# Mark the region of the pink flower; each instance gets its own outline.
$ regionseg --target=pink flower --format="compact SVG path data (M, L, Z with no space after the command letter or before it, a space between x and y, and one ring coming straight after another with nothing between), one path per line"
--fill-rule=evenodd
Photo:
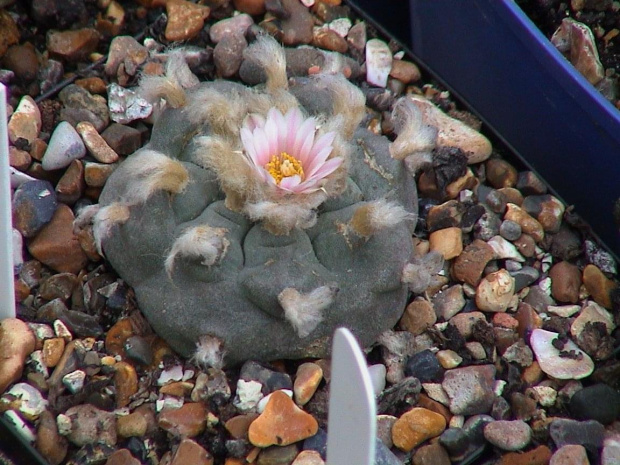
M287 193L310 193L319 190L322 185L321 181L336 170L344 160L339 157L328 159L336 133L331 131L316 138L316 122L314 118L305 119L298 108L291 109L283 116L279 110L271 108L265 118L256 114L248 115L239 133L248 160L262 180Z

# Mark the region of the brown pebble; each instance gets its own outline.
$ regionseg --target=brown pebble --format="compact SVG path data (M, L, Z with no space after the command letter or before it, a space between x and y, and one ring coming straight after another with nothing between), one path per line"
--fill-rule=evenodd
M407 306L399 322L399 327L417 336L423 333L437 321L437 316L432 304L428 301L422 298L417 298Z
M250 425L248 437L252 444L259 447L267 447L273 445L285 446L315 435L318 430L318 424L315 418L298 407L287 394L281 391L274 391L262 414Z
M4 56L9 46L18 43L20 39L20 33L15 21L9 12L2 9L0 9L0 59Z
M110 455L104 465L140 465L141 463L138 459L133 456L131 452L127 449L121 449L115 451Z
M535 359L529 367L525 367L521 375L521 379L529 386L532 386L537 384L543 379L544 373L540 367L539 363Z
M310 43L313 38L314 17L304 5L298 0L280 0L285 11L289 14L288 18L281 20L282 34L282 41L285 46L290 46Z
M88 260L81 247L78 240L73 231L73 222L75 218L73 213L70 207L64 204L59 204L50 222L43 227L35 237L28 245L28 249L32 256L51 268L59 272L68 272L76 274L85 266Z
M617 287L617 283L606 277L602 271L599 268L592 264L588 264L583 271L583 282L587 290L595 301L595 302L607 309L612 309L611 294L609 293Z
M497 189L516 186L518 178L518 172L513 166L503 159L494 158L487 161L486 168L487 182Z
M319 365L310 362L301 364L297 370L293 390L295 399L298 405L303 406L312 398L323 378L323 371Z
M95 51L100 39L100 35L95 29L87 28L82 29L59 31L50 31L47 35L47 49L51 55L65 60L71 62L86 60L91 53Z
M36 78L39 67L39 63L36 51L34 47L31 43L27 42L23 44L11 46L7 51L3 60L3 66L13 71L17 79L26 82L30 82Z
M48 367L51 368L55 367L58 363L64 352L66 341L62 338L54 338L50 339L46 339L43 343L42 356L44 364Z
M466 246L463 251L454 261L452 269L452 274L456 280L467 283L472 286L477 286L479 283L485 268L489 261L493 259L495 255L493 249L487 243L480 239L476 239Z
M430 250L439 252L443 255L445 260L449 260L460 255L463 249L462 230L457 227L449 227L432 232L429 236Z
M475 176L470 168L468 168L463 176L461 176L446 186L445 191L446 197L449 199L456 199L459 195L461 191L467 189L475 191L479 183L478 179Z
M341 53L346 53L348 50L348 44L346 40L336 32L332 30L323 28L314 29L313 36L313 45L320 48Z
M515 317L518 322L517 330L521 338L526 338L528 334L530 334L533 329L542 328L542 320L541 318L533 307L525 302L520 302Z
M215 46L213 52L213 59L218 75L225 78L229 78L237 74L243 60L243 53L248 45L245 37L241 34L236 34L232 33L224 36Z
M175 452L170 465L213 465L214 460L210 453L197 443L190 439L183 439Z
M452 463L446 450L438 443L434 443L422 447L417 450L413 458L413 465L449 465Z
M205 20L209 17L210 11L210 7L183 0L168 0L166 3L166 9L168 17L165 33L166 40L171 41L182 41L191 39L197 36L203 27Z
M552 455L550 450L547 446L541 445L534 449L526 452L511 452L503 455L498 465L548 465Z
M190 395L194 387L193 383L186 381L180 381L178 382L172 382L167 384L163 386L159 389L159 393L163 395L169 395L183 398Z
M233 2L235 9L241 12L254 16L261 15L265 13L265 0L233 0Z
M536 242L540 242L544 237L544 231L541 224L520 207L511 203L507 203L507 210L504 216L504 220L510 220L518 223L521 227L523 232L530 235Z
M162 411L158 417L158 424L161 428L175 436L180 437L195 437L202 433L205 429L207 424L208 412L207 408L201 403L186 403L178 409L171 409Z
M84 166L81 160L73 160L58 182L55 189L56 194L59 201L68 205L72 205L81 198L85 190L84 171Z
M529 258L533 257L536 252L536 243L532 236L528 234L523 234L516 240L512 242L517 248L517 249L524 257Z
M426 440L440 435L446 429L446 420L442 415L420 407L415 407L402 415L395 423L392 430L392 437L394 445L403 451L408 452Z
M107 164L91 162L86 162L84 170L84 180L87 186L92 187L103 187L108 179L118 166L118 164Z
M421 73L418 67L414 63L404 60L393 60L392 64L392 68L389 75L396 79L397 79L405 84L409 84L418 81L421 77Z
M105 342L105 348L108 353L113 356L119 355L125 359L126 355L124 348L124 345L127 339L135 334L131 322L130 318L121 318L107 331Z
M110 147L97 131L95 127L89 122L84 121L79 123L76 127L77 132L80 134L89 153L99 162L109 164L118 161L119 157L117 153Z
M114 384L116 391L116 404L117 408L121 408L127 406L129 403L132 395L136 393L138 389L138 378L134 367L126 362L116 362L114 366L115 373L114 376Z
M445 418L447 425L451 421L452 415L448 408L444 405L432 399L427 395L423 393L420 393L416 406L424 408L431 411L439 414Z
M455 315L450 319L449 323L455 327L464 339L468 339L472 336L474 331L474 327L481 321L486 323L486 318L484 314L478 311L473 312L461 313Z
M6 318L0 322L0 364L0 394L4 393L7 387L19 379L22 374L26 359L35 350L35 337L28 325L21 320L16 318Z
M291 464L298 454L298 450L295 444L284 446L277 446L269 447L260 451L256 464L259 465L284 465Z
M119 155L130 155L141 147L141 134L137 129L117 123L113 123L101 133L101 136L110 147Z
M58 465L63 462L67 454L68 448L68 444L67 439L59 434L55 416L50 411L46 410L39 415L35 446L38 451L42 454L50 465Z
M257 418L258 418L258 414L254 413L250 413L248 414L235 416L226 421L225 426L226 429L233 438L238 439L247 438L249 428L251 423Z
M32 158L28 151L21 150L13 146L9 146L9 165L14 168L20 171L26 171L32 162Z
M558 449L551 458L549 465L590 465L590 464L585 447L581 445L571 444L567 444Z
M95 76L76 80L75 84L81 87L86 90L92 94L105 94L107 90L105 81L99 77Z
M45 152L47 149L47 143L41 139L35 138L31 143L30 154L32 158L38 161L41 161Z
M554 264L549 271L549 276L551 279L551 293L554 299L561 302L577 303L579 300L579 292L581 285L581 272L577 266L565 261Z
M119 436L124 438L135 437L142 437L146 434L148 426L148 420L143 413L135 411L127 415L118 417L117 422L117 432Z

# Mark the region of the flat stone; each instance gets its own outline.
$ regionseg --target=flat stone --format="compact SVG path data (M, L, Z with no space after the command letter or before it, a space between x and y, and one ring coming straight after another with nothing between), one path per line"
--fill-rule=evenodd
M47 367L52 368L56 366L60 360L64 352L65 346L65 339L57 337L55 338L46 339L43 343L43 347L42 352L43 361Z
M613 315L601 306L594 302L591 302L583 308L571 325L571 334L578 342L583 331L588 323L592 324L599 322L604 324L608 334L611 334L616 327Z
M39 65L38 57L34 46L29 42L26 43L12 46L9 48L3 58L3 67L12 71L17 79L23 82L28 83L34 80L37 76Z
M445 260L450 260L460 255L463 250L462 230L458 227L449 227L432 232L429 236L430 250L440 252L443 256Z
M77 131L80 135L89 153L99 162L108 164L118 161L119 157L118 155L99 134L94 126L88 122L80 122L76 128Z
M399 322L399 327L417 336L423 333L430 327L436 323L437 317L432 304L428 301L422 298L417 298L408 304Z
M612 305L610 293L617 287L617 284L612 280L606 277L604 273L596 266L592 264L588 264L583 271L583 282L586 288L594 300L600 305L608 309L612 309Z
M312 398L323 378L323 371L321 367L314 363L308 362L300 365L297 370L293 387L293 391L295 396L295 400L297 404L303 406Z
M14 144L20 139L24 139L31 144L37 137L41 129L42 123L40 110L32 97L27 95L22 97L19 103L11 117L8 123L7 129L10 143Z
M487 243L493 250L496 258L504 260L506 259L513 260L519 262L525 262L525 259L518 250L515 245L510 242L500 235L495 235ZM501 235L501 225L500 227L500 233ZM506 222L502 222L502 226L503 224Z
M316 434L318 430L318 424L314 417L297 407L289 396L280 391L275 391L267 404L263 413L250 425L248 437L252 444L259 447L267 447L273 445L285 446L308 438Z
M479 309L483 311L494 312L504 312L509 306L514 295L515 287L515 282L513 277L504 269L500 269L499 271L489 274L482 279L476 290L476 304Z
M206 427L209 413L206 407L201 403L193 403L186 403L181 407L177 409L167 409L162 411L158 416L157 420L159 427L176 437L195 437L202 433Z
M96 76L94 76L75 80L75 84L80 87L92 94L105 94L106 90L106 84L104 80Z
M283 465L290 464L296 457L298 453L296 445L292 444L285 446L276 446L268 447L260 451L256 463L258 465Z
M83 158L86 153L86 149L82 140L76 130L67 121L61 121L52 134L46 151L43 158L42 163L43 169L47 171L59 169L67 167L73 160Z
M387 84L387 80L392 67L392 54L387 44L380 39L371 39L366 44L366 81L372 85L385 88Z
M452 269L452 273L455 279L459 281L464 282L472 286L478 286L483 272L489 261L493 259L495 255L493 250L484 240L476 239L466 246L463 251L454 261Z
M147 417L141 412L135 411L130 414L118 417L117 422L117 430L118 436L125 438L134 437L143 437L146 433L149 425Z
M9 165L14 168L21 171L26 171L32 162L32 158L28 152L24 150L21 150L13 146L9 146Z
M68 436L70 442L79 447L90 444L102 443L113 447L117 442L116 421L116 417L114 413L101 410L90 404L83 404L71 407L64 414L71 419L71 430Z
M182 439L175 453L174 454L170 465L184 465L188 464L197 465L213 465L214 460L211 454L200 445L191 439Z
M48 181L38 180L33 180L22 184L14 193L12 203L12 217L13 227L20 232L20 234L27 238L34 237L47 224L51 221L58 206L58 202L52 185Z
M581 284L581 272L577 266L565 261L554 264L549 271L549 276L552 282L551 289L551 293L554 299L561 302L572 303L577 303L579 300L579 292Z
M530 338L530 344L538 362L542 370L549 376L559 379L581 379L590 375L594 369L594 364L591 358L574 343L570 340L562 341L563 345L561 351L554 346L554 342L558 339L559 334L541 329L534 329ZM567 354L563 357L561 354Z
M87 264L87 258L80 246L78 239L73 232L73 225L74 217L73 213L69 207L63 204L59 204L50 222L44 226L32 241L28 245L28 249L32 256L51 268L59 272L67 272L76 274Z
M495 394L493 388L495 381L495 367L492 365L479 365L449 370L445 373L442 385L450 400L450 410L453 414L462 415L472 415L486 413L491 409L495 398Z
M421 407L414 407L399 417L392 429L392 439L395 446L403 451L408 452L426 440L440 435L446 429L446 419L441 415Z
M55 56L70 62L82 61L86 60L91 53L95 51L100 39L100 35L95 29L87 28L82 29L59 31L50 31L47 35L47 48L51 55Z
M0 322L0 351L3 355L0 358L0 393L4 393L7 387L21 377L26 359L35 349L35 336L26 323L16 318L6 318Z
M516 451L524 449L531 442L532 431L528 424L521 420L515 420L513 421L497 421L487 424L484 428L484 433L485 439L495 446L503 450L510 451Z
M197 36L204 26L204 21L209 17L210 9L208 6L197 4L184 0L168 0L166 3L166 8L168 19L165 31L166 40L171 41L180 41L189 40Z

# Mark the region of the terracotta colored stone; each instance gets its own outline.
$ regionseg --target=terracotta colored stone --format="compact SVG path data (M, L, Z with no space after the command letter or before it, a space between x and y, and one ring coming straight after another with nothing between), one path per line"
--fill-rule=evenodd
M159 393L163 395L169 395L183 398L191 395L192 389L194 388L194 384L192 382L182 381L177 382L172 382L167 384L163 386L159 389Z
M89 122L83 121L78 124L76 128L77 131L80 135L89 153L98 161L102 163L113 163L119 160L119 155L110 147L97 131L95 127Z
M66 344L64 338L53 338L44 340L43 344L42 355L43 361L47 367L52 368L56 366L60 360L64 352L65 346Z
M35 350L35 337L28 325L21 320L16 318L6 318L0 322L0 394L4 392L9 386L20 378L25 364L26 358Z
M441 253L447 261L460 255L463 250L462 231L459 227L449 227L432 232L429 237L430 249L432 251L437 251Z
M298 367L293 388L295 399L298 405L303 406L312 398L323 378L323 371L320 366L314 363L303 363Z
M441 415L445 418L447 424L451 421L452 415L447 407L439 402L430 398L430 397L423 393L420 393L416 406L419 407L424 408L433 412L437 413Z
M549 276L551 279L551 293L554 299L561 302L577 303L579 300L579 291L581 284L581 272L577 266L565 261L554 264L549 271Z
M188 439L183 439L179 445L171 461L170 465L213 465L214 461L212 455L195 441Z
M37 138L42 126L42 122L40 110L32 97L27 95L22 97L15 111L9 120L7 128L10 143L14 144L20 139L24 139L31 143Z
M99 188L103 187L111 174L115 171L119 164L107 164L91 162L86 162L84 170L84 180L87 186Z
M95 51L100 39L100 35L95 29L87 28L82 29L59 31L49 31L47 37L47 48L51 55L55 56L68 61L73 62L87 59L90 54Z
M9 148L9 165L20 171L26 171L32 162L32 158L28 151L20 150L17 147L11 146Z
M258 418L258 414L254 413L248 413L250 414L238 415L229 419L225 424L225 428L233 438L238 439L247 438L249 428L251 423L257 418Z
M611 309L612 307L610 292L617 287L617 283L606 277L602 271L594 265L590 264L583 269L583 282L587 290L596 302L607 309Z
M125 407L129 404L131 396L137 392L138 388L138 378L134 367L126 362L117 362L114 366L115 371L114 378L114 383L116 390L116 404L117 408Z
M105 342L105 349L109 354L114 356L119 355L124 358L126 357L124 345L127 339L135 334L131 322L128 318L121 318L107 331Z
M527 384L531 386L535 385L541 381L544 375L544 373L540 367L539 363L535 359L532 364L528 367L524 368L521 375L521 379Z
M421 334L425 331L437 321L437 316L432 304L429 301L422 298L417 298L407 306L399 322L399 327L417 336Z
M192 39L197 36L204 25L204 21L209 17L210 11L209 7L184 0L167 0L166 7L168 18L165 34L166 39L170 41L180 41Z
M56 416L46 409L39 417L35 446L38 451L44 456L50 465L58 465L62 463L67 455L68 447L67 439L59 434L56 421Z
M75 218L71 209L67 205L59 204L50 222L44 226L32 241L28 245L28 249L32 256L51 268L59 272L68 272L76 274L85 266L88 260L81 248L78 240L73 231L73 222Z
M85 187L84 176L84 166L81 160L73 160L57 184L55 190L58 200L63 203L70 205L74 204L83 195Z
M160 413L158 417L158 424L161 428L175 436L180 437L194 437L199 435L205 430L209 411L202 403L185 403L181 408L165 410Z
M499 461L498 465L548 465L551 458L551 451L547 446L541 445L534 449L526 452L510 452L502 456L501 460Z
M445 191L446 197L450 199L456 199L459 195L462 190L467 189L475 191L479 183L478 179L475 176L470 168L468 168L463 176L461 176L446 186Z
M297 442L312 436L318 431L318 424L314 417L297 407L290 397L281 391L276 391L271 394L271 398L267 404L262 414L250 425L248 437L252 444L259 447L267 447L273 445L283 446Z
M414 63L404 60L393 60L392 64L392 68L390 72L390 76L406 84L418 81L421 77L421 73L418 67Z
M75 84L85 89L92 94L106 94L106 84L104 80L99 77L86 77L88 78L78 79L75 82Z
M440 435L446 429L446 419L441 415L421 407L415 407L402 415L395 423L392 429L392 437L394 445L403 451L408 452L426 440Z
M536 243L532 236L528 234L523 234L516 240L512 242L517 248L517 249L524 257L529 258L533 257L536 252Z
M129 437L142 437L146 434L148 427L148 420L145 415L138 411L134 411L128 415L118 417L117 422L117 432L120 437L128 438Z
M455 259L452 268L452 274L456 280L467 283L472 286L477 286L480 281L483 272L488 262L494 258L494 250L484 241L476 238L473 242L466 246L462 253Z
M348 44L345 38L344 38L334 31L329 29L318 28L313 31L313 45L320 48L341 53L346 53L348 49Z
M439 443L434 443L419 448L415 453L412 461L413 465L449 465L452 463L448 453Z
M39 138L35 138L31 143L30 154L32 158L38 161L41 161L45 152L47 149L47 143L43 140Z
M233 0L233 4L238 11L254 16L261 15L265 13L265 0Z
M273 446L261 450L256 461L256 465L260 465L291 464L298 454L298 450L296 444L292 444L287 446ZM247 458L245 459L249 461L251 459Z

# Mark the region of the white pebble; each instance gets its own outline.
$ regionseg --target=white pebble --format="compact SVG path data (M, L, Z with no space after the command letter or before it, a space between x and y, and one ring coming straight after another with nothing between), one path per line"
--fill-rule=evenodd
M580 305L572 305L554 306L550 305L546 307L548 312L564 318L568 318L580 311L581 307Z
M31 367L36 372L41 374L45 379L49 378L49 372L48 368L44 362L43 357L42 350L36 350L28 357L27 361L27 365Z
M183 367L180 365L176 365L166 370L163 370L159 377L157 381L158 386L162 386L171 382L177 381L181 381L183 378Z
M352 26L352 21L348 18L338 18L329 23L327 26L329 29L335 31L339 35L344 38L346 37L349 31Z
M70 123L62 121L56 128L52 134L47 148L42 159L42 168L47 171L55 170L67 167L73 160L83 158L86 153L86 148L80 136Z
M492 248L496 255L497 259L509 259L514 260L520 262L525 262L525 259L522 254L518 252L516 246L501 236L497 235L490 239L487 243Z
M76 370L65 375L62 379L63 383L72 394L75 394L81 391L84 385L86 374L83 370Z
M237 389L235 398L233 404L237 409L243 412L248 412L255 409L260 401L263 397L262 390L262 384L259 382L251 380L247 381L239 379L237 383Z
M530 344L542 371L554 378L563 380L576 379L581 379L590 375L594 369L594 364L591 358L584 352L571 340L567 340L562 348L562 354L568 354L570 357L562 356L560 350L553 346L553 341L558 338L558 333L548 331L540 329L534 329L530 339Z
M66 342L70 342L73 338L73 337L70 331L67 327L61 320L58 319L53 322L54 331L57 337L65 339Z
M379 396L385 388L387 370L384 364L376 364L368 367L368 372L369 372L375 396Z
M383 41L379 39L372 39L367 42L365 55L366 57L366 78L367 82L378 87L386 87L388 78L392 65L392 54L387 44Z
M16 400L20 401L18 408L24 418L33 421L37 419L41 413L47 409L48 402L36 388L26 383L16 383L0 400L0 405L5 404L10 404Z
M13 266L15 270L22 265L24 260L23 259L23 238L20 232L16 229L12 227L12 235L13 257Z
M63 436L67 436L71 433L72 427L72 421L70 417L64 414L59 414L56 419L56 422L59 434Z
M12 189L16 189L26 182L36 180L31 176L22 172L13 167L9 167L10 169L10 181Z
M156 411L159 412L166 409L177 409L181 408L184 404L184 399L179 397L171 396L166 396L156 401Z
M146 118L151 114L153 107L150 103L138 95L133 91L122 87L113 83L108 86L108 106L111 120L121 124L126 124L132 121Z

